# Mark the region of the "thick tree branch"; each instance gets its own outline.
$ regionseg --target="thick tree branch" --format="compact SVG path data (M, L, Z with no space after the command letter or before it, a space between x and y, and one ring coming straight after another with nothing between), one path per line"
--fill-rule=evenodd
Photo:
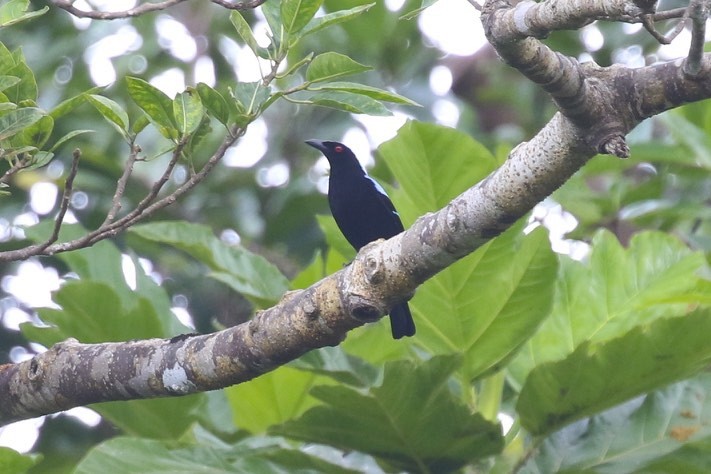
M179 337L172 339L86 345L69 339L26 362L0 367L0 423L8 422L94 402L179 395L229 386L258 376L314 348L338 344L350 329L377 319L394 304L407 298L420 284L505 230L563 183L599 151L625 157L629 152L623 137L642 120L682 104L711 97L711 54L701 56L698 75L686 75L682 61L634 69L617 66L604 68L563 58L523 33L541 31L521 26L521 17L509 13L501 1L486 2L482 18L491 41L505 60L542 84L556 84L567 92L561 96L550 90L562 110L535 136L512 150L506 162L483 181L461 194L438 212L421 217L407 231L387 241L376 242L363 248L351 265L305 290L288 293L277 306L257 314L251 322L209 335ZM128 223L159 206L169 196L123 222ZM565 100L575 90L584 97ZM635 5L640 2L610 2L614 5ZM555 67L570 69L556 74ZM195 176L210 170L208 165Z

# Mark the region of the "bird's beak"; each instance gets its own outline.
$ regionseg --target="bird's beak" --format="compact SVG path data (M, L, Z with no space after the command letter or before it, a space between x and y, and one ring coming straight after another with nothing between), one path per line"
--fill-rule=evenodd
M324 145L322 140L310 139L311 140L306 140L305 143L317 149L322 152L326 152L326 148Z

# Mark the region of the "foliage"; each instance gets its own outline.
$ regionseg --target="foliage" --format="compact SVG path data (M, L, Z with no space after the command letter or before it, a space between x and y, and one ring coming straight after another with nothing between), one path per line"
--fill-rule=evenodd
M552 197L576 216L579 225L572 236L590 245L583 261L552 252L547 231L523 221L421 286L411 302L419 333L413 340L393 342L385 322L354 330L340 347L316 351L253 381L218 392L180 398L92 405L105 421L84 438L72 437L74 457L64 455L55 441L67 437L56 420L47 420L38 454L25 455L0 447L0 472L104 472L108 464L117 472L212 470L218 472L452 472L476 470L498 472L702 472L710 461L708 408L711 315L707 261L711 243L707 236L711 108L704 102L671 113L652 125L634 131L632 158L624 161L598 156ZM289 0L265 3L260 10L269 31L267 43L257 34L261 16L234 11L229 15L215 5L203 10L209 29L188 10L181 19L196 37L203 33L215 63L215 86L199 81L170 97L150 77L172 65L156 39L151 16L131 23L146 41L140 53L148 69L128 74L132 52L114 60L119 80L111 87L95 87L81 58L85 36L54 10L27 11L27 1L13 0L0 6L0 25L18 34L0 43L0 156L6 164L0 205L8 218L25 213L32 184L43 181L65 186L47 167L66 171L68 145L83 149L77 187L92 197L88 207L70 207L79 224L61 226L59 242L75 239L98 227L114 203L112 193L134 146L142 147L135 180L128 182L119 207L138 207L172 156L185 177L166 180L164 193L174 192L202 169L222 143L247 136L256 124L268 122L269 152L258 164L237 170L223 166L180 200L116 239L42 260L61 274L64 282L53 294L54 306L35 311L42 324L25 322L20 333L4 327L0 332L3 363L10 348L34 343L48 346L69 337L91 342L167 337L190 331L171 312L184 296L198 331L210 331L248 317L254 310L269 307L289 288L304 288L341 267L354 255L329 216L312 217L327 205L308 177L314 170L299 142L311 136L343 136L346 113L379 116L406 110L413 118L378 149L374 173L386 186L407 227L423 214L437 210L492 171L510 147L500 130L477 141L487 120L462 100L459 130L432 124L428 75L438 53L423 45L415 22L397 19L421 7L408 1L400 12L391 12L381 3L358 4L337 0ZM523 109L515 124L521 134L540 125L538 97L523 84L513 86L492 69L479 89L486 102ZM244 46L261 66L261 80L237 80L218 44L226 38ZM54 228L51 218L1 241L0 251L44 241ZM285 162L291 176L285 185L258 185L260 175ZM64 43L72 77L64 83L53 80L63 66L56 51ZM571 36L552 35L551 44L570 49ZM502 434L499 415L513 417L511 430ZM595 56L603 64L613 53L609 44ZM37 50L44 28L56 37ZM223 230L237 233L240 244L224 237ZM3 263L3 273L10 275L17 268ZM126 278L127 266L135 270L135 281Z

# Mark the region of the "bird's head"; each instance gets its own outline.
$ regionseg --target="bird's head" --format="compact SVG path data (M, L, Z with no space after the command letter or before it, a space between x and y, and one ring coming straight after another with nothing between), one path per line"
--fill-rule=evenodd
M355 160L355 156L353 153L348 147L341 143L333 141L327 141L312 139L305 142L305 143L321 151L330 161L334 159L338 161L339 157L342 161L344 157L351 157Z

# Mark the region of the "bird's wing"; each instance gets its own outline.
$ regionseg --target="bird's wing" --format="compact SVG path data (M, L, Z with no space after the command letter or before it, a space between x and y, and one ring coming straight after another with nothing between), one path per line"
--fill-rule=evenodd
M391 212L399 217L399 214L395 208L392 202L384 188L375 180L366 173L365 178L371 182L377 191L381 201L385 206Z

